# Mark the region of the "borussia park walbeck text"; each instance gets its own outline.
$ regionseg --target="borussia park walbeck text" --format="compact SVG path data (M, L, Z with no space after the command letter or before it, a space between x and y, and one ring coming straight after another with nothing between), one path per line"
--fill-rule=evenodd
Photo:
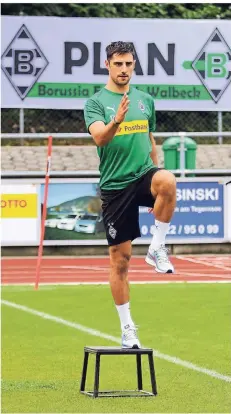
M31 92L29 96L45 97L68 98L89 97L98 92L104 85L100 85L84 84L83 86L71 83L66 85L65 87L60 86L57 84L52 85L52 83L45 84L40 83L33 86L33 95ZM204 94L207 92L200 85L196 86L171 85L133 85L138 89L143 90L155 98L158 99L202 99L202 92Z

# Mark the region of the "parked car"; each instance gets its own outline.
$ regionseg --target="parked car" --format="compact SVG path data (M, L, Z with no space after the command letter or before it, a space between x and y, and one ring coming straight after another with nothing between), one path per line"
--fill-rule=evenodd
M47 219L46 221L45 219L45 226L48 227L52 228L56 228L59 222L63 217L62 215L61 217L59 216L57 217L56 215L56 217Z
M105 230L103 221L102 216L101 216L97 214L93 214L87 213L77 220L74 230L77 232L81 233L96 234Z
M57 228L61 229L70 230L74 230L76 223L80 216L78 215L80 214L70 214L65 217L61 219L57 225Z

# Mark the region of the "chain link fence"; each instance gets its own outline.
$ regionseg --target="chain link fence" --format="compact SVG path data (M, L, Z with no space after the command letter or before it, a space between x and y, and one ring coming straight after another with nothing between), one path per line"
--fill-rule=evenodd
M21 110L21 119L19 109L2 109L1 116L2 133L78 133L87 133L83 114L83 110L65 110L27 109ZM231 123L231 112L225 112L221 113L215 112L207 112L157 111L156 115L157 121L157 132L173 132L186 131L187 133L196 132L229 131ZM217 138L207 140L210 144L218 142ZM198 138L199 143L205 143L206 138ZM230 142L230 138L223 138L224 143Z

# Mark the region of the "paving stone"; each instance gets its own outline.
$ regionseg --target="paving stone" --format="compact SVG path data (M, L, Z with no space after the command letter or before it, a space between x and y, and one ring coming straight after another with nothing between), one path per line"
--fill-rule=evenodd
M98 170L99 164L99 160L95 146L76 146L59 146L53 147L52 156L52 169L61 171L63 170L67 171L88 170ZM2 171L11 170L31 170L32 167L35 171L41 170L42 172L46 168L47 152L47 147L34 147L4 146L1 151L2 167ZM203 169L219 168L224 169L231 169L231 145L224 145L198 145L196 159L196 168ZM157 150L159 162L159 166L164 167L164 155L161 146L157 146Z

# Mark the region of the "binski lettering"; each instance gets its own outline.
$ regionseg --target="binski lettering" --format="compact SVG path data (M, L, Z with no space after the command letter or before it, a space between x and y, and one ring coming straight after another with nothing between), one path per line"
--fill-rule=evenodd
M177 189L177 201L182 201L180 200L187 201L199 201L210 200L214 201L219 200L219 189L217 188L199 188L195 189Z

